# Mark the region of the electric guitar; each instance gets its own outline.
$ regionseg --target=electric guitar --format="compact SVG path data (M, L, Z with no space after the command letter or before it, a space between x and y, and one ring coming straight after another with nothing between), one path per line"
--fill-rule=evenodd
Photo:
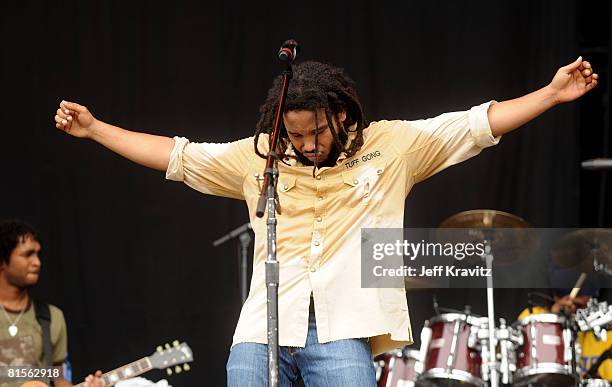
M140 375L153 369L166 369L167 375L177 374L183 371L189 371L190 367L188 363L193 362L193 355L191 350L187 344L174 341L172 346L166 343L165 347L158 346L156 352L148 356L103 374L101 377L105 387L113 386L120 381ZM41 382L33 381L22 384L21 387L37 387L43 385ZM85 382L73 386L76 387L85 387Z

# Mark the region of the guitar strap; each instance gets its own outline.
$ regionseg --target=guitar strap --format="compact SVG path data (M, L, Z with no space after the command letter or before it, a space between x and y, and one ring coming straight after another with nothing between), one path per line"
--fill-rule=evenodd
M42 331L42 338L43 346L44 362L43 367L52 367L52 348L50 327L51 321L49 304L35 300L33 300L35 315L37 321L41 327Z

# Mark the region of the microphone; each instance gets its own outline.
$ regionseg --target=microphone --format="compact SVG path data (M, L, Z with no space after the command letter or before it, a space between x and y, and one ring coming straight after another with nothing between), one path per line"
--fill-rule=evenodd
M294 39L289 39L284 42L281 46L278 53L278 57L281 61L290 62L294 61L299 51L299 47L297 41L293 40Z
M582 168L583 168L587 170L611 170L612 168L612 159L606 158L597 158L595 159L587 160L582 162L581 164Z

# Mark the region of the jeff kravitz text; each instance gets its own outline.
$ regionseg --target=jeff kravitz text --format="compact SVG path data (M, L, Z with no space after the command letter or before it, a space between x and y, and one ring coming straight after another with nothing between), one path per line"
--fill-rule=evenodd
M374 276L379 277L461 277L491 277L491 269L479 266L472 268L458 268L454 266L438 265L431 267L421 266L420 269L416 267L410 267L405 265L397 268L386 268L382 266L374 266L373 271Z

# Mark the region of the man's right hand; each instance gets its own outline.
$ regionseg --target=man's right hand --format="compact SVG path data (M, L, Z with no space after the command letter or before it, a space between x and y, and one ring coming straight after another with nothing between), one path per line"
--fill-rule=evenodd
M551 308L551 312L557 314L564 310L568 313L575 313L576 309L585 308L589 297L587 296L580 296L572 298L568 295L561 297L555 297L555 302Z
M175 144L172 138L126 130L106 123L95 118L86 107L73 102L62 101L55 115L56 127L75 137L90 139L97 142L120 155L141 165L161 171L166 171L170 160L170 155Z
M62 101L59 108L57 109L55 117L56 127L75 137L84 138L90 138L92 127L96 121L96 120L86 107L73 102Z

